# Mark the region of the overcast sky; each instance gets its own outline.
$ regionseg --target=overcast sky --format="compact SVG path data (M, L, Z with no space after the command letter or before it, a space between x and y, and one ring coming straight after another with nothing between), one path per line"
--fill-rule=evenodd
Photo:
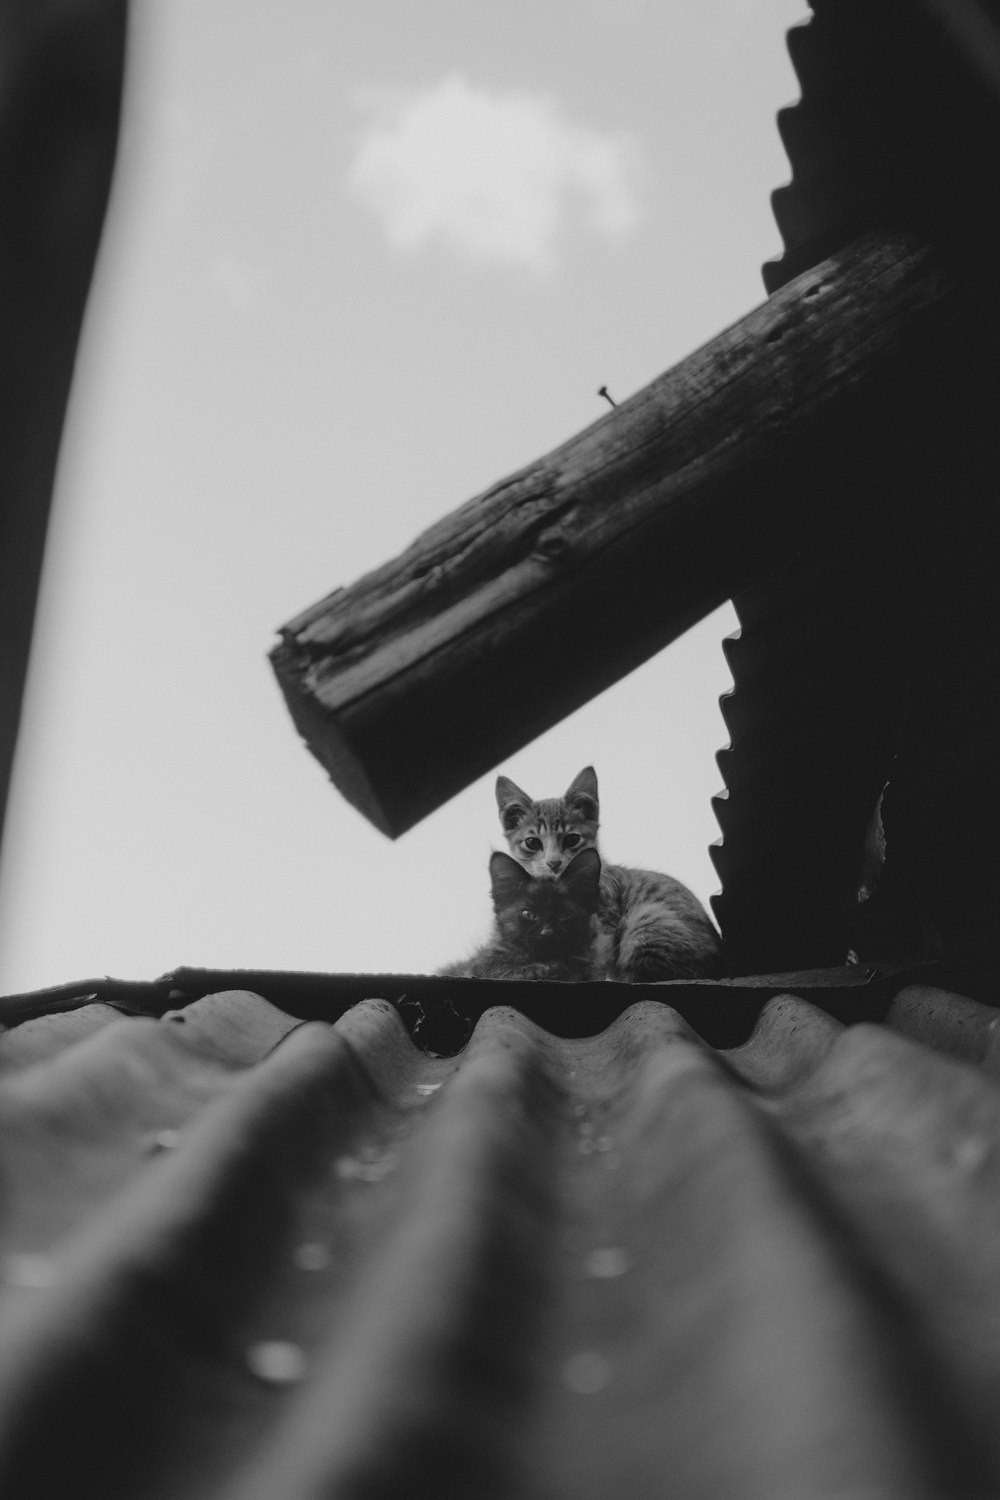
M540 0L486 7L463 1L133 0L130 70L119 170L66 433L0 888L0 992L109 974L142 980L177 965L422 972L465 954L489 929L487 858L499 835L490 774L394 844L346 805L297 738L265 658L278 626L332 589L396 554L432 521L603 415L598 386L626 397L763 299L760 263L780 250L768 196L788 175L773 116L797 95L783 32L805 15L805 0ZM735 622L727 608L499 768L537 796L558 794L587 762L599 771L605 855L675 873L707 901L718 885L707 849L718 833L709 800L721 784L714 757L727 738L716 700L730 686L719 643Z

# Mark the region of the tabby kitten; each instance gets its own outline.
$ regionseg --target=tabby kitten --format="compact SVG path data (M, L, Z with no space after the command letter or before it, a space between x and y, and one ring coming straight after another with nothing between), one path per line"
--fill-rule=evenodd
M559 880L536 878L506 854L495 851L489 860L495 920L493 937L468 960L438 971L450 977L533 980L584 980L591 977L591 950L594 937L594 917L599 901L601 862L596 850L589 849L570 862Z
M666 874L604 863L601 875L592 963L593 976L632 983L715 976L720 970L720 939L706 911L688 887ZM537 880L561 881L570 860L577 861L583 852L597 849L599 810L597 777L593 767L586 767L573 781L562 798L535 801L507 777L499 777L495 786L502 827L513 858Z

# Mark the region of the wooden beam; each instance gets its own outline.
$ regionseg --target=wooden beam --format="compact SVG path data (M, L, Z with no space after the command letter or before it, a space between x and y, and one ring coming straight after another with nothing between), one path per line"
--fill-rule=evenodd
M572 440L447 516L393 561L322 600L285 626L271 657L290 710L303 737L343 794L380 829L394 837L667 644L789 549L824 504L826 472L863 459L872 442L907 441L933 418L938 394L952 390L970 340L982 342L983 305L927 246L911 235L871 234L807 273Z

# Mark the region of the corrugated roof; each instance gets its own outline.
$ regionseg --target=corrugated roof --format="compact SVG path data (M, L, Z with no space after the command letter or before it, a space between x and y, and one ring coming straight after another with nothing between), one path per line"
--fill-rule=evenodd
M789 53L801 87L801 100L778 113L778 124L792 169L791 181L772 194L773 211L785 245L784 254L764 267L765 285L771 292L875 225L915 228L968 248L995 235L1000 224L998 138L1000 134L1000 9L995 0L810 0L814 17L788 32Z
M881 395L878 421L863 394L842 441L814 454L808 486L816 503L816 535L734 599L742 632L726 646L735 688L723 705L732 743L718 756L726 790L715 804L723 839L713 852L723 889L713 903L735 972L841 962L848 948L899 956L941 951L989 966L1000 883L994 851L1000 838L1000 808L993 769L1000 754L1000 730L994 693L997 460L995 446L997 313L977 294L981 327L955 331L953 355L910 387ZM786 250L764 273L772 291L873 228L914 230L932 241L955 267L996 261L1000 235L1000 7L994 0L813 0L814 17L787 38L803 97L778 117L793 176L772 200ZM863 909L856 901L866 829L883 788L888 859L881 887ZM913 330L914 368L920 368L920 328Z
M732 744L718 756L727 794L715 803L723 840L712 854L723 885L714 905L735 973L842 962L847 951L902 957L937 951L991 968L995 912L1000 902L1000 802L994 768L1000 755L1000 718L995 691L996 463L989 406L996 401L993 342L986 337L928 396L920 438L866 431L861 413L854 442L816 471L816 490L837 483L844 498L809 546L779 561L771 575L734 598L742 633L726 646L735 688L722 705ZM885 783L887 861L881 888L864 908L856 903L865 832Z
M743 1045L715 1051L669 1006L643 997L597 1035L560 1039L513 1008L540 987L493 983L491 993L513 1003L485 1009L458 1054L435 1058L414 1045L395 1005L363 999L332 1024L299 1019L246 990L207 995L159 1018L123 1016L101 1001L23 1021L0 1040L3 1295L0 1304L0 1484L24 1500L69 1493L140 1500L398 1495L631 1497L978 1496L1000 1492L1000 1288L994 1271L1000 1222L1000 1011L923 985L896 992L882 1023L845 1027L815 1004L789 995L772 997Z

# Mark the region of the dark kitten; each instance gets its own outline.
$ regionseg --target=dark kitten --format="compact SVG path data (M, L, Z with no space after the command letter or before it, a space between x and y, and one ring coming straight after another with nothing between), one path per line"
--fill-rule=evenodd
M452 977L533 980L584 980L591 977L590 952L594 935L594 917L599 899L601 864L599 855L591 848L570 861L560 879L536 879L511 857L499 851L491 855L490 870L495 922L493 938L465 962L448 966L439 972Z
M685 978L713 977L720 969L720 940L708 915L694 894L678 880L660 872L604 863L592 954L593 977L629 982L648 982ZM596 852L599 824L598 782L593 766L582 769L561 798L534 800L506 776L497 778L496 794L502 827L513 858L537 879L558 882L571 859L574 866L586 851Z

